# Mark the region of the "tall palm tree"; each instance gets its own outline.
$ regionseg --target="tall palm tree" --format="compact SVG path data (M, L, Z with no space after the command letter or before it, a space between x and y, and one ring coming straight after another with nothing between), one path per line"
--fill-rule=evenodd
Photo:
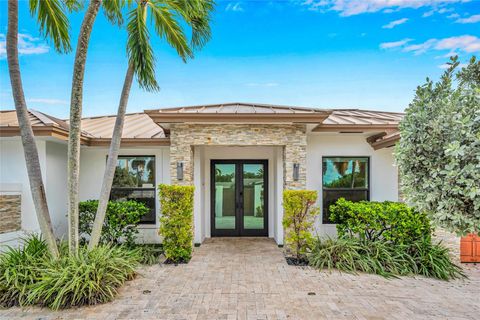
M116 120L113 132L96 215L88 248L94 248L99 243L116 166L120 147L125 115L132 83L135 74L140 87L150 91L155 91L159 89L155 75L155 58L149 41L150 37L146 21L149 11L152 18L153 27L158 36L165 39L177 52L183 61L193 57L193 51L202 47L210 39L210 16L214 6L213 0L137 0L137 6L129 12L127 28L128 33L127 50L129 62L119 103ZM191 29L191 39L189 44L185 32L180 25L182 19Z
M120 25L123 23L122 10L126 5L130 4L132 0L107 0L102 2L102 0L91 0L88 6L82 22L77 43L73 74L70 107L70 126L68 146L67 180L68 200L68 235L69 250L70 254L77 254L79 242L79 222L78 207L80 152L81 119L83 98L83 87L85 67L90 37L95 20L102 6L106 17L111 23Z
M30 121L24 94L19 62L18 51L18 0L8 0L8 27L6 41L6 48L9 73L16 112L18 120L31 192L40 229L47 243L49 250L53 257L58 257L58 248L56 243L49 213L36 143ZM56 51L61 52L67 52L71 50L68 29L69 31L69 23L65 11L76 8L77 4L73 1L63 2L59 0L30 0L29 4L31 13L36 19L40 26L40 31L47 37L51 38Z

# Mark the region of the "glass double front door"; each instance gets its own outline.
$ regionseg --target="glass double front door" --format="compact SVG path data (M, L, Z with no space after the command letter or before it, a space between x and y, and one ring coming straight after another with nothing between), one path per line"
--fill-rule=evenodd
M211 216L212 236L268 236L268 226L267 222L268 214L268 206L267 202L268 196L268 183L267 178L268 160L212 160L211 165L211 182L212 186L211 195Z

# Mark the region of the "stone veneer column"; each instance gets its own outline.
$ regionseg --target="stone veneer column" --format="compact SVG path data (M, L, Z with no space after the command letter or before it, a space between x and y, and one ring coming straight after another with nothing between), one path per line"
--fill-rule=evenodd
M170 152L170 166L171 180L172 184L189 185L193 185L193 146L205 145L220 146L280 146L284 148L283 156L284 164L284 189L304 189L306 186L306 125L264 124L172 124L170 130L171 141ZM176 166L179 161L184 162L184 180L178 181L176 174ZM293 163L300 164L299 181L293 181Z
M17 231L21 229L21 195L7 195L1 194L0 197L0 234L10 232Z

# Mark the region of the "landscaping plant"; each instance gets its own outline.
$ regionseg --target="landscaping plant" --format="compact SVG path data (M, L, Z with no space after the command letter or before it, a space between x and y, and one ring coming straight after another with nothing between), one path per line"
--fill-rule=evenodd
M363 240L370 241L375 241L379 240L398 244L409 243L423 238L430 239L432 230L431 229L430 222L426 214L418 212L403 203L393 202L388 201L382 202L373 202L367 201L353 202L340 198L335 204L330 206L330 218L332 222L336 223L337 233L339 237L358 237Z
M33 235L24 240L23 247L18 249L8 248L6 252L0 254L0 307L38 305L45 306L55 309L86 305L91 305L111 301L125 281L133 278L140 259L139 251L119 246L102 245L90 251L85 246L81 246L77 256L69 255L67 243L61 243L60 248L60 256L56 259L50 254L45 241L38 236Z
M316 239L312 251L308 256L310 265L319 269L337 269L344 272L353 273L361 272L377 274L388 278L407 275L421 275L443 280L447 280L466 277L461 268L451 262L448 251L441 243L432 244L428 239L417 240L410 244L399 244L395 245L382 241L369 241L352 237L346 237L335 239Z
M129 201L109 201L107 208L106 218L103 225L100 241L103 244L118 244L122 243L131 247L134 245L136 236L138 233L138 224L142 216L148 213L150 209L140 202L131 200ZM80 223L79 228L82 239L82 243L86 243L91 234L93 224L97 210L98 204L97 200L82 201L79 205Z
M406 110L405 118L400 122L401 141L396 146L395 155L398 166L402 190L407 203L420 211L428 213L433 223L458 234L480 233L480 88L480 63L474 56L467 66L458 71L459 63L457 57L453 57L448 68L437 83L429 79L422 85L417 88L415 97Z
M193 247L193 202L194 186L186 186L159 184L159 192L161 211L160 226L159 233L162 238L163 249L167 262L178 263L188 262L191 258Z
M297 263L301 263L306 258L306 254L309 250L313 242L313 237L311 232L316 217L319 213L319 209L315 205L317 198L317 191L301 190L285 190L283 193L283 203L284 213L283 224L285 231L285 242L288 250L294 257Z
M24 244L23 248L14 248L10 247L4 252L0 254L0 307L4 308L9 307L23 305L27 304L32 285L36 283L41 278L42 272L41 266L44 260L51 255L48 249L46 242L37 235L33 235L29 238L24 240Z

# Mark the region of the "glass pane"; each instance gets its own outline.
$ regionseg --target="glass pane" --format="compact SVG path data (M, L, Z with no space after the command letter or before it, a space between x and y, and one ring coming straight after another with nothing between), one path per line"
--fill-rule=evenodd
M329 209L330 205L334 204L340 198L344 198L347 200L355 202L357 201L368 200L368 190L323 190L323 209L322 220L324 224L333 223L329 219Z
M146 207L150 209L148 213L141 217L140 223L149 223L154 224L156 223L155 204L155 189L139 188L112 188L110 196L110 200L121 201L127 201L131 200L143 203Z
M323 158L323 186L326 188L368 188L368 158Z
M215 229L236 229L235 202L235 164L215 164L215 179L214 183L215 189L215 198L214 202L215 208Z
M243 217L244 229L264 229L264 188L264 164L243 164Z
M113 187L139 187L150 188L155 187L155 157L129 156L119 156L117 162L117 166L113 181Z

